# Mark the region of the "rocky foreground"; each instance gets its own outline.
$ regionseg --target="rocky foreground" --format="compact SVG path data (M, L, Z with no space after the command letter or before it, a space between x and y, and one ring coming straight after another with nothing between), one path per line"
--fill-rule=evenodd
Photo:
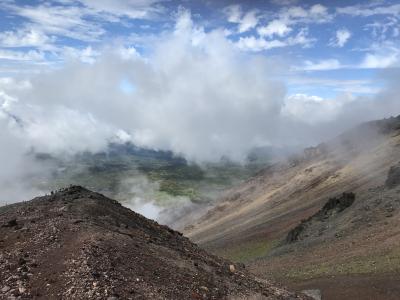
M7 206L0 208L0 299L193 299L306 299L306 296L295 295L264 280L257 279L246 271L243 265L239 265L209 254L195 245L178 232L149 220L122 206L116 201L78 186L74 186L47 196L36 198L30 201Z

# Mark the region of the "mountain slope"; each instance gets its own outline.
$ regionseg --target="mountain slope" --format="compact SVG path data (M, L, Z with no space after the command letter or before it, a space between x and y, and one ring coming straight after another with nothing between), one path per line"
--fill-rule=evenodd
M0 299L9 299L19 297L23 299L201 299L245 298L258 295L263 299L304 299L275 286L264 280L259 280L247 272L240 264L234 265L228 261L209 254L192 243L178 232L149 220L122 206L116 201L78 186L74 186L67 189L23 203L0 207Z
M397 165L400 161L400 117L363 124L345 133L328 143L312 148L306 149L302 155L265 169L252 179L228 192L215 207L190 227L186 228L186 234L197 243L213 252L237 261L246 262L256 274L278 278L291 284L301 282L313 278L359 274L397 274L400 270L400 217L400 192ZM334 209L325 213L319 212L333 199L337 199L344 193L354 193L355 198L351 205L342 209ZM288 242L288 234L302 223L305 228L295 241ZM398 274L397 279L396 284L400 282Z

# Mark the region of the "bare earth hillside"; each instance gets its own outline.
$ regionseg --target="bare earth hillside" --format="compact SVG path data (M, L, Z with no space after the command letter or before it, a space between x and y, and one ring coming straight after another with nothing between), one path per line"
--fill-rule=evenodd
M265 169L252 179L229 191L219 203L193 225L186 228L186 233L191 239L212 252L234 260L246 263L253 272L260 276L282 280L295 289L317 288L322 290L323 299L399 299L400 295L400 158L400 117L363 124L327 143L305 150L303 154ZM353 195L347 200L340 199Z
M208 253L198 247L178 232L149 220L122 206L116 201L78 186L74 186L47 196L36 198L28 202L11 205L0 208L0 299L196 299L298 299L306 299L306 296L298 296L274 285L265 280L258 279L245 270L243 265L235 264Z

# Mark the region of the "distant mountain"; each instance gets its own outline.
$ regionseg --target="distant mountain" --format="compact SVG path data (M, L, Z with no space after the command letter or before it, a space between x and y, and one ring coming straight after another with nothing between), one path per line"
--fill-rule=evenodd
M0 208L0 299L7 299L193 299L306 299L306 296L295 295L264 280L259 280L245 270L243 266L209 254L192 243L178 232L149 220L122 206L116 201L78 186L74 186L43 197L36 198L30 201L7 206Z
M261 276L270 276L286 282L293 287L321 288L327 299L398 299L400 295L400 254L399 250L400 242L400 116L399 117L365 123L346 132L329 142L306 149L301 153L261 170L257 175L229 191L225 196L218 200L216 205L185 231L191 239L213 252L231 259L249 264L252 270Z

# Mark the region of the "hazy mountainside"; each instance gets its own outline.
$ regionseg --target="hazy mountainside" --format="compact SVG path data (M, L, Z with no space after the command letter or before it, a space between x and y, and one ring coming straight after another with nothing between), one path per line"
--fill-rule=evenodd
M306 296L297 296L264 280L259 280L245 270L241 264L235 264L210 254L201 249L177 232L165 226L160 225L122 206L116 201L78 186L74 186L67 189L23 203L0 207L0 299L183 299L257 299L306 299Z
M95 191L103 193L152 218L177 228L186 222L186 217L192 216L206 208L227 189L249 178L266 165L281 155L274 148L257 148L250 153L247 161L243 164L234 163L226 159L213 163L198 164L189 162L183 158L175 155L171 152L139 148L131 144L110 144L106 152L94 153L83 153L68 157L57 157L44 154L37 154L37 158L51 170L48 177L36 177L32 179L39 190L48 191L72 184L83 185Z
M204 247L214 252L237 261L247 262L256 274L279 278L292 284L302 282L311 278L326 278L330 276L348 276L352 274L366 274L375 278L391 273L391 280L397 278L391 286L400 286L400 256L400 184L400 117L363 124L339 136L330 142L305 150L303 154L262 170L253 178L231 190L206 214L195 224L186 228L187 235ZM371 293L382 293L382 299L397 299L400 292L390 295L390 289L386 292L376 289ZM373 280L365 283L367 295L373 288ZM331 278L326 284L329 295L329 285L334 286ZM340 297L340 289L336 287L336 297Z

